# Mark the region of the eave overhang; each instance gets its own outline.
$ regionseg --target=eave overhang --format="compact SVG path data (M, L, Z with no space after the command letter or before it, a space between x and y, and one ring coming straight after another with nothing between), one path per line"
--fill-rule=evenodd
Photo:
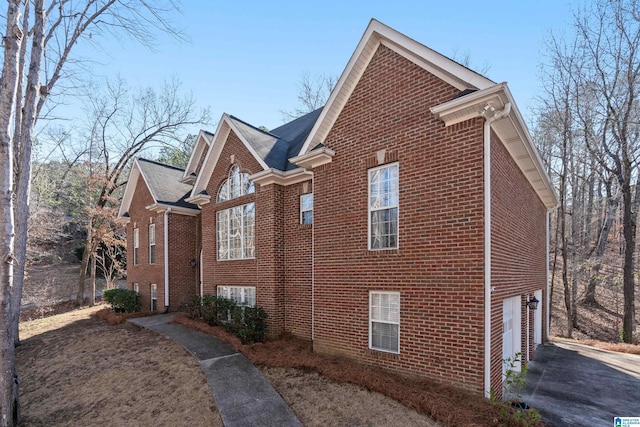
M209 203L210 203L211 199L211 195L204 193L200 193L196 195L185 199L187 202L198 205L200 207Z
M317 167L331 162L336 152L326 147L322 147L322 148L311 151L305 154L290 158L289 161L294 164L304 169L308 170L312 170Z
M557 196L541 159L531 139L529 132L506 83L501 83L493 86L444 103L431 108L431 112L439 118L448 126L478 117L490 118L495 112L503 110L507 104L511 104L510 112L505 117L494 121L491 127L534 189L547 209L555 208L558 203Z
M285 172L271 168L252 175L248 177L256 184L263 186L273 184L277 184L282 186L286 186L302 182L307 181L313 178L313 173L302 168L298 168Z
M154 203L145 207L149 211L157 213L163 213L169 210L173 213L189 216L196 216L200 214L200 210L167 204L160 202Z

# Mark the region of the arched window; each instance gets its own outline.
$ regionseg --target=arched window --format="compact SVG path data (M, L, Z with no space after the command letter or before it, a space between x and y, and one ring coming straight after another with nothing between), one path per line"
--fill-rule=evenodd
M252 181L248 179L249 174L240 172L240 168L236 165L233 165L230 170L228 178L223 182L219 189L217 197L217 202L221 202L233 199L248 194L254 193L254 186Z

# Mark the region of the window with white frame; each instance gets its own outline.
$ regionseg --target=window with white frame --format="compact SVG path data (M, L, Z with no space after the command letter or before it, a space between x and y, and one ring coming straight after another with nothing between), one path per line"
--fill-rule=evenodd
M249 174L240 172L239 166L233 165L230 170L228 177L222 184L219 189L217 197L217 202L221 202L229 200L248 194L254 193L254 183L248 178Z
M133 283L133 291L137 293L139 293L139 284L137 283Z
M400 292L395 292L370 291L370 299L369 303L370 307L369 316L369 347L374 350L396 353L399 353L400 312Z
M369 197L368 209L369 211L369 249L373 250L382 249L398 249L398 218L399 196L399 182L398 163L386 166L370 169L368 173L369 181L368 189Z
M217 260L233 260L254 258L254 240L255 218L255 206L253 202L245 205L237 206L217 212L216 216L217 238Z
M157 284L151 284L151 288L150 292L151 298L151 311L156 311L157 309Z
M134 228L133 233L133 263L134 265L138 265L139 257L139 230L138 228Z
M311 193L309 194L305 194L300 197L300 224L313 224L313 194Z
M155 264L155 249L156 245L155 238L155 224L150 224L149 227L149 264Z
M250 306L252 307L256 305L256 292L255 287L227 286L217 286L217 293L218 297L222 297L233 301L237 304L241 306Z

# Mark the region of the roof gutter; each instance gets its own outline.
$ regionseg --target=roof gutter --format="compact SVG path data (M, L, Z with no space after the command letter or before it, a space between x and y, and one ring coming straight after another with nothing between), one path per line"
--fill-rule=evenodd
M483 128L484 162L483 166L484 172L484 284L484 294L485 298L484 315L484 339L485 343L484 348L484 394L485 398L490 398L491 392L491 294L492 290L491 281L491 172L491 127L492 123L507 116L511 110L511 103L505 103L503 110L496 110L487 103L480 114L486 119Z

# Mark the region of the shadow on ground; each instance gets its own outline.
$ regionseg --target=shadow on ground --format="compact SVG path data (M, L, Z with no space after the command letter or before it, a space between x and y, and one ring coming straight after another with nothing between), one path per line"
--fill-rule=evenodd
M640 417L640 356L603 350L567 341L539 346L536 350L535 361L531 361L527 375L527 385L523 395L524 400L531 406L539 410L544 421L551 426L604 426L613 425L613 417Z

